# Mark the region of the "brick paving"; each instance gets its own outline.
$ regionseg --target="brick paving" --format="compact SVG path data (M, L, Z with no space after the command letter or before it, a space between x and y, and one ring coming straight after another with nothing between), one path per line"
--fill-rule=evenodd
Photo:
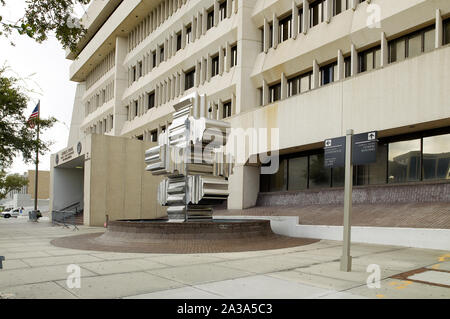
M443 229L450 229L450 202L442 202L440 203L420 203L398 204L353 204L352 225L357 226L388 227L424 228ZM320 225L341 226L343 222L343 205L308 205L306 206L261 206L243 210L217 210L213 213L218 216L299 216L299 224L306 225Z

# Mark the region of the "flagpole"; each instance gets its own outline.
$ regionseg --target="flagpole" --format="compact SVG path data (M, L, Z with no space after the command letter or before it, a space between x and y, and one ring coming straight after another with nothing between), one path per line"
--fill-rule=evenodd
M38 119L37 126L37 137L36 142L37 140L36 151L36 159L35 184L35 194L34 209L37 214L38 206L38 177L39 157L39 132L40 126L39 128L40 109L40 100L39 102L38 116L37 119Z

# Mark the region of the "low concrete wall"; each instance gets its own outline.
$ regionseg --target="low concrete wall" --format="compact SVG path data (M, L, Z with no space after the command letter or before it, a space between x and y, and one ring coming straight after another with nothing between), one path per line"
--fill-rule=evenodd
M450 202L450 180L449 182L431 183L422 183L398 185L384 185L374 186L354 187L353 192L353 204L399 203L428 202ZM334 189L308 190L303 191L293 192L260 193L257 202L257 206L279 206L298 205L303 206L310 205L343 204L344 192L344 188L338 188Z
M450 250L450 229L435 229L376 227L366 227L354 226L351 233L352 242L376 244L402 246L429 249ZM337 226L298 225L298 217L270 216L214 216L215 219L259 219L270 220L272 229L277 234L293 237L308 238L342 241L343 237L343 226Z

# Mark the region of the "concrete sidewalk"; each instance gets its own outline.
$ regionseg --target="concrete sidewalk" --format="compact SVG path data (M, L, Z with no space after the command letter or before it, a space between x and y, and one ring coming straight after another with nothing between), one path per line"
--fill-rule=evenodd
M0 255L5 257L0 275L0 298L180 298L191 299L222 298L432 298L450 298L450 288L446 287L450 276L450 252L443 251L363 244L352 244L353 271L349 273L339 272L339 258L341 254L341 243L337 241L321 241L310 245L277 250L231 253L184 255L113 253L65 249L52 246L49 242L54 238L102 231L102 229L81 226L79 231L51 226L49 222L31 223L21 219L0 219ZM71 263L81 267L81 288L68 288L66 280L70 274L66 269ZM372 264L379 265L381 278L380 287L371 289L365 284L372 273L367 272L367 267ZM421 273L397 277L402 279L394 279L390 277L421 268Z

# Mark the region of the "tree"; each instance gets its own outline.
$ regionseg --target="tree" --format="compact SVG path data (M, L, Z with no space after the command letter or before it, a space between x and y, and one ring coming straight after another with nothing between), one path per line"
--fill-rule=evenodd
M91 0L26 0L25 15L19 21L15 22L6 21L5 17L0 14L0 35L9 36L14 29L21 35L26 35L40 43L46 40L50 33L54 33L59 42L61 43L64 49L69 49L73 52L77 52L77 44L85 35L87 31L73 14L74 5L85 5L89 4ZM0 6L4 6L7 0L0 0Z
M0 199L4 199L6 196L10 191L19 190L24 186L28 185L28 179L25 177L18 174L14 174L8 175L4 171L0 171Z
M26 162L32 162L37 149L39 149L39 154L45 154L49 149L50 143L45 141L36 139L36 129L31 129L27 122L28 118L25 115L29 99L24 90L19 84L19 80L6 74L7 69L4 67L0 69L0 171L3 171L10 166L17 155L21 154ZM44 131L49 128L57 121L54 117L47 119L43 119L35 120L36 124L39 122L40 130Z

